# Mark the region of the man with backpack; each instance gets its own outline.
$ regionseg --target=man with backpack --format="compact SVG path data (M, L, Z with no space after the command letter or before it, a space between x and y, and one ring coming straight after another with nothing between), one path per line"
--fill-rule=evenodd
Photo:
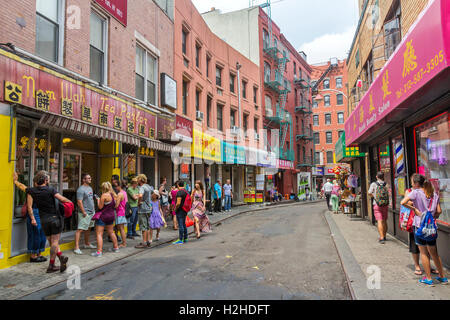
M184 188L184 182L180 181L178 184L178 190L176 197L176 205L175 210L179 228L179 239L172 244L182 244L186 243L188 238L188 234L186 224L186 217L191 208L191 198L188 192Z
M386 240L387 226L388 209L389 203L389 188L386 182L384 182L384 172L377 172L377 181L372 183L368 191L369 196L373 198L373 209L374 215L377 221L380 238L378 239L379 243L384 244Z

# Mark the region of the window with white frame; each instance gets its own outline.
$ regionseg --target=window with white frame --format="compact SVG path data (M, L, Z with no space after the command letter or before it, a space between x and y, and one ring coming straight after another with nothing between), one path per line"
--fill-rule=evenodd
M330 106L330 97L331 96L327 95L325 96L324 97L324 105L326 106Z
M270 83L271 77L271 69L270 65L266 62L264 62L264 82L268 83L269 81Z
M157 59L149 52L142 47L138 45L136 47L136 98L137 98L150 104L155 105L157 104L157 84L158 72Z
M263 48L266 49L270 46L270 43L269 34L264 28L263 31Z
M327 164L335 163L334 162L334 160L333 151L327 151Z
M327 125L331 125L331 114L325 114L325 124Z
M63 53L64 19L64 1L58 0L36 0L36 36L35 51L37 55L44 58L59 64L62 64Z
M332 133L333 132L329 131L327 132L326 133L326 143L328 144L332 144Z
M318 126L319 124L319 115L313 115L313 124L314 126Z
M337 105L343 105L343 94L338 94L336 95L337 99Z
M342 88L342 78L336 78L336 88Z
M342 112L338 112L337 114L338 122L339 124L343 124L344 122L344 113Z
M93 80L106 85L107 63L107 20L102 17L98 14L92 10L90 17L90 78Z
M329 89L330 87L330 83L329 79L325 79L323 82L323 89Z

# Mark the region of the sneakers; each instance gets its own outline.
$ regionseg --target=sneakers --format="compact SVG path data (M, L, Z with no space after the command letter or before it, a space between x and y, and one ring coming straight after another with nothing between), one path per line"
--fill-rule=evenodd
M448 279L446 277L442 278L440 277L436 277L435 280L439 281L441 284L448 285Z
M113 248L109 249L110 252L119 253L120 252L119 248Z
M172 243L173 244L181 244L185 243L181 240L178 240Z
M91 244L87 245L85 245L84 244L83 249L97 249L97 247L95 245Z
M102 252L100 252L96 251L96 252L91 253L91 256L96 257L102 257Z
M429 280L425 277L424 277L418 281L420 282L418 283L422 283L430 286L433 286L433 281L431 280Z
M75 248L74 253L78 255L82 255L83 254L81 250L80 249L76 249Z

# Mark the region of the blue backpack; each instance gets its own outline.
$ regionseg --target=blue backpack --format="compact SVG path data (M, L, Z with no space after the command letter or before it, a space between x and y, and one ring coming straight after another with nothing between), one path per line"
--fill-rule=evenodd
M431 198L429 207L425 215L422 215L421 220L420 226L416 231L415 235L420 239L424 240L425 241L432 241L437 239L437 226L434 218L432 214L431 209L433 201L433 198Z

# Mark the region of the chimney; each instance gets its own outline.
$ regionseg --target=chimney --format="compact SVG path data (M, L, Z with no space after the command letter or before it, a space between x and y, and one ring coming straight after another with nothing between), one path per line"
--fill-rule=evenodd
M215 11L216 10L215 7L211 7L211 11Z

